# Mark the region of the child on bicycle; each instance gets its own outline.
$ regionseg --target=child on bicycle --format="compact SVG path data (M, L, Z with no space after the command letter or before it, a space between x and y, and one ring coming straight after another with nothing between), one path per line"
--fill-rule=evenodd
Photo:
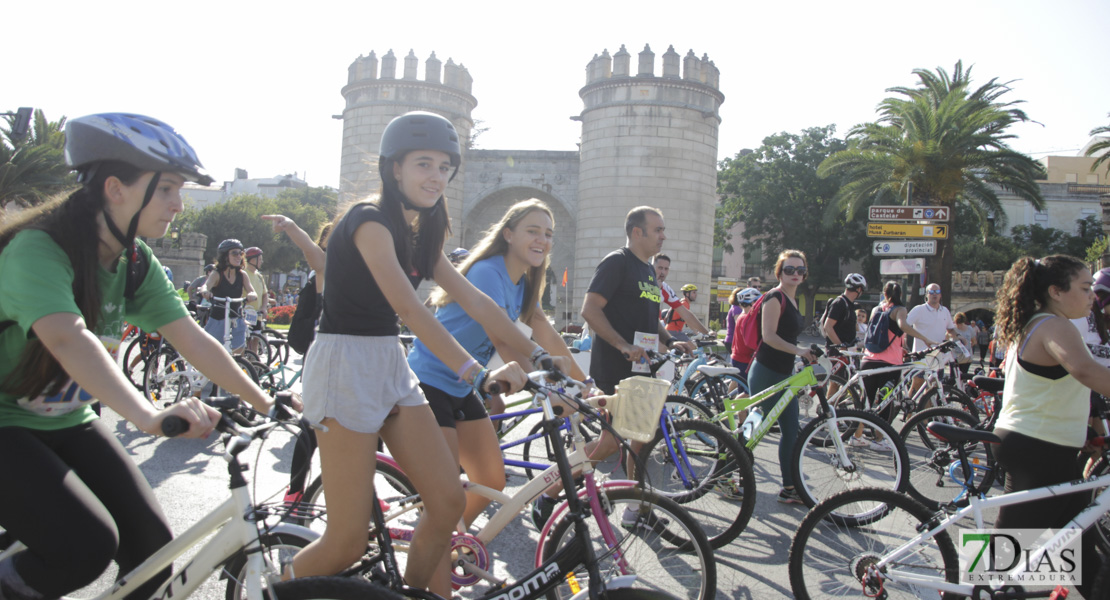
M183 206L180 191L186 181L211 183L193 149L171 127L157 120L133 114L107 113L72 119L66 125L65 157L83 187L69 195L23 212L0 229L0 457L0 480L8 483L0 497L0 526L29 548L0 563L0 598L56 598L94 582L114 559L124 575L172 539L172 531L147 482L114 433L101 424L91 406L100 401L148 434L158 434L167 415L178 415L190 423L186 437L207 437L220 414L190 397L159 412L136 391L103 344L117 344L124 320L148 331L159 331L197 368L262 411L268 411L273 403L190 317L152 251L138 237L161 238ZM147 598L170 573L169 567L161 576L134 590L127 598Z
M477 363L424 306L414 288L421 280L432 279L493 335L536 363L549 363L548 354L523 335L495 303L476 289L452 266L443 251L449 221L444 191L461 163L459 136L450 121L434 113L410 112L392 120L382 134L379 167L382 185L379 199L354 204L340 217L328 240L323 312L316 341L305 359L303 396L306 418L320 427L317 434L329 518L324 536L297 554L284 573L287 578L337 573L356 561L366 550L372 507L375 453L380 435L423 499L425 509L410 547L405 577L409 585L449 596L448 550L450 537L464 509L465 497L458 479L458 467L443 435L430 435L438 425L406 361L399 337L398 316L461 381L484 392L495 379L503 382L511 393L522 388L526 375L514 361L492 373Z
M514 204L487 232L458 268L474 286L494 300L505 313L555 357L564 357L559 366L575 379L584 380L586 376L572 359L566 345L540 308L554 232L554 220L550 208L540 200L532 199ZM479 396L471 387L459 382L455 374L418 339L408 357L409 364L420 380L420 385L457 462L465 471L469 480L499 490L505 487L505 469L497 435ZM497 338L493 337L440 288L431 294L431 304L437 308L436 317L452 336L482 365L491 365L495 355L527 365L527 358ZM468 492L463 521L469 526L489 502L487 498Z
M997 337L1008 345L1002 406L994 431L1002 441L995 451L998 462L1006 469L1005 492L1009 493L1071 481L1082 477L1077 457L1088 438L1088 417L1090 410L1090 389L1110 397L1110 370L1095 361L1071 319L1087 317L1094 299L1094 280L1089 269L1081 260L1061 254L1037 260L1027 257L1018 260L1010 269L999 292ZM1001 508L995 528L1060 529L1084 508L1089 498L1081 494L1068 494ZM1092 529L1082 536L1084 582L1078 590L1087 598L1100 563Z

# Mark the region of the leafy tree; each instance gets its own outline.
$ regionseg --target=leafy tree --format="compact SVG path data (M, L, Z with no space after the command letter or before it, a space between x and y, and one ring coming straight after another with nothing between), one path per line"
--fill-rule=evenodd
M1091 172L1095 171L1104 163L1110 159L1110 138L1097 142L1087 149L1085 156L1094 156L1101 153L1101 154L1092 165ZM1105 134L1110 134L1110 125L1106 125L1091 130L1089 135L1094 136Z
M992 79L979 88L971 88L970 69L964 69L961 61L956 64L951 76L941 67L935 72L917 68L918 88L897 87L886 90L899 95L886 98L879 106L879 121L855 126L849 133L850 148L831 156L818 169L822 176L840 176L844 182L833 209L853 217L869 204L902 203L917 205L968 206L977 218L983 238L989 237L992 215L999 220L1005 215L997 192L1005 189L1042 210L1045 204L1036 180L1045 177L1039 162L1009 148L1006 141L1015 136L1007 131L1014 123L1030 121L1025 112L1013 107L1021 101L1004 102L999 99L1010 90L1009 84ZM927 260L929 279L940 284L946 298L950 298L951 276L955 255L955 240L951 237L938 243L939 253Z
M338 208L338 194L335 189L328 187L307 187L303 188L292 188L283 190L278 194L277 199L289 200L303 205L316 207L325 211L329 219L333 219L336 215Z
M745 250L751 252L762 247L765 265L770 268L782 249L800 249L809 258L810 274L798 291L811 299L818 287L840 286L839 268L841 262L859 258L868 252L862 221L847 222L842 213L826 218L826 210L834 200L840 185L839 178L819 178L816 169L829 155L847 148L844 141L834 137L835 125L805 129L800 134L780 133L765 138L761 147L750 153L744 152L721 162L718 174L718 192L722 199L719 209L715 237L719 245L732 250L727 230L739 221L745 224Z
M48 121L41 109L35 111L29 134L21 139L13 139L10 134L15 121L15 116L8 116L4 127L0 129L0 206L5 206L12 202L24 207L36 205L57 194L71 189L76 183L76 178L65 164L64 153L65 137L64 133L65 117L55 122Z
M305 265L302 251L292 243L285 234L274 234L270 223L261 219L264 214L283 214L291 218L310 235L315 234L329 220L324 209L289 197L266 198L251 194L243 194L234 197L226 202L210 206L198 211L190 211L181 215L176 222L181 232L198 232L207 235L207 248L204 255L205 262L215 263L217 246L222 240L232 238L239 239L246 247L255 246L261 247L265 255L263 272L286 272Z

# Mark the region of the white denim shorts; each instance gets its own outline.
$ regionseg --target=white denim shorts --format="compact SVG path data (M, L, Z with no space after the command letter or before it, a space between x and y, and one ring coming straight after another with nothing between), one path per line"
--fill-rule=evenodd
M379 431L386 418L395 406L417 406L428 404L419 387L418 379L408 365L402 344L397 336L360 336L318 333L315 341L305 357L302 398L304 406L304 417L314 424L320 424L324 419L333 418L345 428L362 433L375 433Z

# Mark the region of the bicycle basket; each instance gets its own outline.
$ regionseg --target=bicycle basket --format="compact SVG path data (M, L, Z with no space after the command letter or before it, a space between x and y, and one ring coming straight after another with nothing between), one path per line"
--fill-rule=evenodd
M635 376L623 380L617 387L617 397L615 403L610 402L608 408L613 417L613 426L623 437L640 442L648 442L653 439L670 385L667 381L643 376Z

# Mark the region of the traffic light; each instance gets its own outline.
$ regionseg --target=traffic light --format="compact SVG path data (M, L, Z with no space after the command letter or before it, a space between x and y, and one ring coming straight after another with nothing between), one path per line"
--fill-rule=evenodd
M27 135L30 127L30 123L33 112L33 107L20 107L15 114L15 119L12 125L10 136L13 139L21 139Z

